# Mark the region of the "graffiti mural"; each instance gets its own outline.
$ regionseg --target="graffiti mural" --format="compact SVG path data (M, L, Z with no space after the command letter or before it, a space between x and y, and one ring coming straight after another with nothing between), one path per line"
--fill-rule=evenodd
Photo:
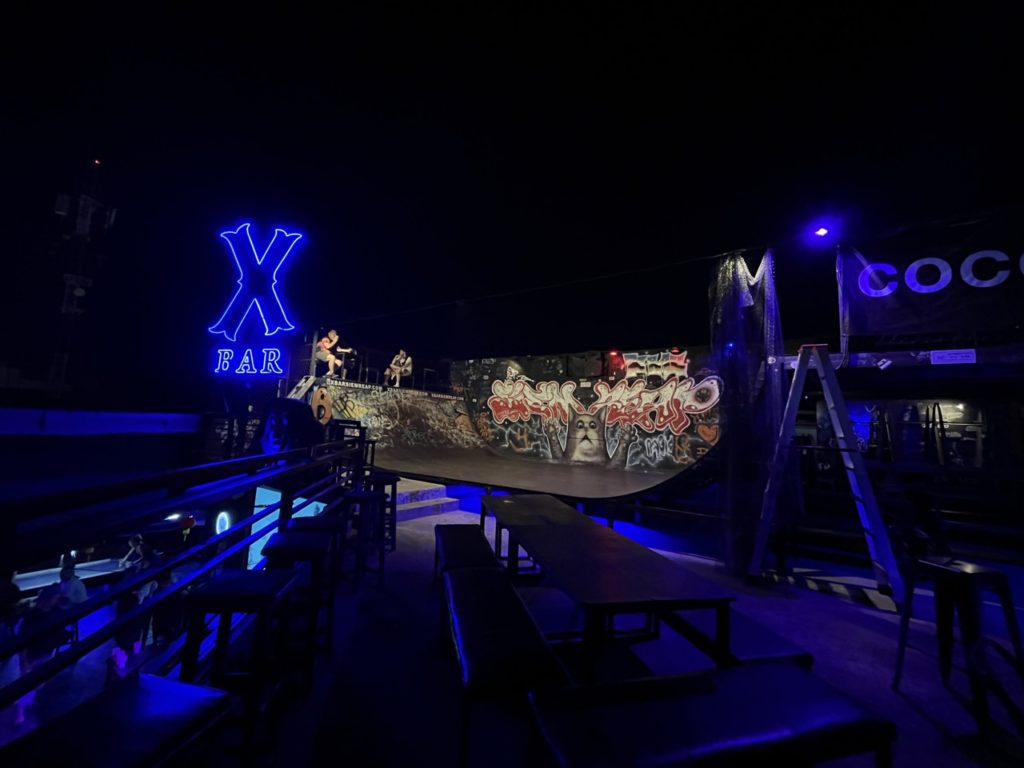
M378 448L402 446L415 447L482 447L486 444L477 434L462 398L450 395L367 385L351 382L326 380L323 385L330 397L333 418L355 420L368 428L370 438L376 439Z
M589 353L579 355L469 361L452 365L454 395L383 387L347 381L324 380L309 401L322 422L328 417L360 421L380 448L484 448L504 455L549 462L596 465L636 470L685 469L701 459L720 440L719 407L723 384L715 371L696 362L688 353L674 350L615 354Z
M626 367L625 379L630 380L641 378L650 382L657 378L663 381L675 376L686 378L687 372L687 353L660 352L655 354L633 353L621 353Z
M719 440L718 409L722 387L721 378L702 368L697 376L689 376L691 360L687 352L672 351L624 353L597 360L580 357L578 365L604 374L591 377L569 377L572 359L566 365L556 358L470 361L461 366L461 387L474 418L473 423L480 438L496 450L562 462L596 464L634 469L687 467L707 453Z

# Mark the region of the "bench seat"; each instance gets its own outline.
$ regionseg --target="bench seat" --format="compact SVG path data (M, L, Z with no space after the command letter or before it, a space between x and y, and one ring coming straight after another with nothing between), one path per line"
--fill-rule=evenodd
M807 764L873 751L878 766L889 766L896 729L892 722L871 712L851 698L791 661L766 661L695 674L580 688L549 689L530 693L531 706L544 741L557 764L563 768L599 768L606 766L677 768L681 766Z
M452 640L461 671L462 695L459 718L459 767L469 766L470 722L474 702L484 699L527 709L527 691L567 684L567 675L514 587L507 571L500 567L452 568L444 572L445 607Z
M468 691L491 692L519 690L525 695L528 690L566 681L564 670L503 568L460 568L444 572L445 594L453 641L461 669L463 686Z
M434 527L435 540L434 580L439 573L455 568L501 568L501 564L487 540L481 528L475 524L439 524Z
M101 693L0 750L0 764L12 766L29 765L66 765L81 768L132 768L163 765L180 756L189 746L226 716L231 708L231 697L223 691L140 673L110 685Z

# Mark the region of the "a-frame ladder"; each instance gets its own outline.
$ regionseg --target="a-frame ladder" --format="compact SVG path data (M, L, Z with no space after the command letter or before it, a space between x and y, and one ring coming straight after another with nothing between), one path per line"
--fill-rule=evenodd
M761 575L768 540L776 515L776 509L791 449L798 409L803 395L808 369L812 366L817 369L830 419L867 545L879 590L899 600L903 594L902 582L885 524L870 482L865 462L852 429L846 404L827 350L827 345L802 345L800 349L769 472L749 571L751 575Z

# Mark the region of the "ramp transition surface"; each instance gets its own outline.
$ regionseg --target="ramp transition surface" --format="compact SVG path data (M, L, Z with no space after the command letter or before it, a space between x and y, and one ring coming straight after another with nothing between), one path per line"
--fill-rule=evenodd
M722 381L706 367L694 378L687 373L691 362L686 352L654 354L621 354L621 362L601 375L569 377L561 358L493 359L462 364L460 394L444 394L327 379L318 380L309 396L314 413L361 422L376 440L376 465L402 475L589 499L624 497L644 492L694 468L720 439L719 409Z

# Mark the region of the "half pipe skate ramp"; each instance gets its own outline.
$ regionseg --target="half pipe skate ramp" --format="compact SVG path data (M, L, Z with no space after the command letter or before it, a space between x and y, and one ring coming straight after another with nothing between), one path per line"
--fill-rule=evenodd
M379 467L410 477L446 480L513 490L540 492L583 499L624 497L644 492L692 469L718 441L721 380L706 368L695 378L688 375L690 360L685 352L646 354L623 353L617 366L606 375L569 377L552 362L560 358L493 359L462 364L461 395L442 394L325 379L312 391L312 406L337 418L359 420L377 441L376 462Z

